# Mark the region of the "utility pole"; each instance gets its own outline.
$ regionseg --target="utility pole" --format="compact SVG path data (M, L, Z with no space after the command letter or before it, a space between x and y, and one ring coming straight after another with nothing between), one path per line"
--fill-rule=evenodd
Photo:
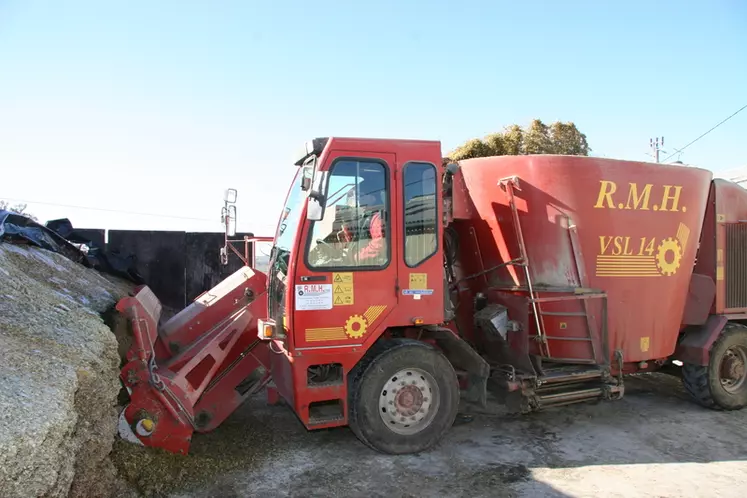
M664 137L658 137L650 139L650 147L652 151L651 155L655 158L655 163L659 163L660 152L664 152L659 148L664 146Z

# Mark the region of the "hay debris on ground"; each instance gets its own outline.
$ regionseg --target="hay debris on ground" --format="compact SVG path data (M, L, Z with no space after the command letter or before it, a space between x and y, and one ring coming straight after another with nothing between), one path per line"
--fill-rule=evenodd
M265 425L259 416L241 410L228 419L215 430L205 434L195 434L188 455L179 455L158 449L145 447L119 440L115 442L112 459L120 477L127 481L144 496L166 496L175 491L198 488L209 484L220 476L232 471L256 469L267 461L268 448L284 446L283 442L289 437L289 433L263 429Z

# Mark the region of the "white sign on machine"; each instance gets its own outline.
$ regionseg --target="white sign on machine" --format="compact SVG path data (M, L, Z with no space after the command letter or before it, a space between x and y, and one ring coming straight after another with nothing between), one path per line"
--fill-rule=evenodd
M295 285L296 302L296 310L327 310L332 309L333 303L332 284L309 284L307 285Z

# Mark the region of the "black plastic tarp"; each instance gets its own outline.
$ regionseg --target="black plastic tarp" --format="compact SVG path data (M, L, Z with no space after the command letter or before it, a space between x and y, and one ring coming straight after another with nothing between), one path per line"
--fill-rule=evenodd
M137 284L144 283L142 278L135 269L135 262L133 257L123 257L116 253L107 253L106 248L75 230L68 219L51 220L44 226L23 215L0 209L0 241L34 245L60 254L75 262L131 281Z
M84 254L62 236L25 216L8 211L0 210L0 239L15 243L22 243L29 244L59 253L72 260L90 267Z

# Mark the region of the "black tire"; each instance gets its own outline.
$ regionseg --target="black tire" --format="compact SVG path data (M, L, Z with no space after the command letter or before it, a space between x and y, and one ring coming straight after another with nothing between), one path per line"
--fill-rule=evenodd
M404 454L421 452L435 445L454 423L459 405L459 388L456 374L451 364L440 351L429 345L419 341L404 339L395 339L380 342L368 353L350 373L348 389L349 426L360 441L380 452L390 454ZM420 430L412 434L403 434L395 432L385 421L380 411L380 396L384 394L383 388L401 371L410 369L417 370L428 373L437 388L438 404L425 417L431 420ZM402 377L409 379L414 377Z
M734 323L728 323L712 347L709 356L709 364L705 366L684 363L682 369L682 379L685 388L695 401L705 407L718 410L737 410L747 406L747 379L745 379L737 389L729 391L722 384L721 364L725 356L730 349L740 348L747 352L747 327Z

